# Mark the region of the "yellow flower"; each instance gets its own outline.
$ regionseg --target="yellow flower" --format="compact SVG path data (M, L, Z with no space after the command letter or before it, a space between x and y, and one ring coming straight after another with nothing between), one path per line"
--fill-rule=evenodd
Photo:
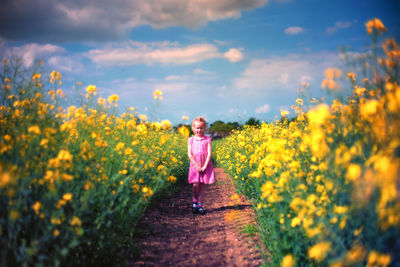
M29 126L28 131L29 133L33 133L38 135L42 132L41 131L38 125L35 125L30 127Z
M14 210L14 209L10 211L10 216L9 214L10 219L14 221L18 219L19 219L20 215L18 210Z
M303 105L303 101L304 103L303 99L299 98L296 100L296 102L299 106Z
M39 73L37 73L32 76L32 80L39 80L41 78L41 74Z
M106 100L104 98L100 97L99 96L97 103L100 105L104 106L106 104Z
M346 177L348 179L352 181L354 181L358 179L361 175L362 171L360 165L354 164L350 164L347 170Z
M11 179L10 174L7 172L3 172L0 167L0 188L3 187L5 187L10 183Z
M112 104L115 102L118 102L119 98L119 96L115 94L111 95L110 95L107 100L108 100L109 103Z
M312 109L308 112L307 111L307 116L310 121L311 124L320 125L325 122L325 121L329 116L330 115L329 108L326 104L319 104L317 107Z
M153 94L154 99L157 99L162 100L162 93L163 95L162 91L161 91L157 89L157 90L154 91Z
M339 224L339 229L344 229L345 228L347 223L347 219L346 218L342 218L341 222Z
M347 74L347 78L349 79L353 79L351 80L355 81L357 75L354 73L350 72Z
M168 130L172 128L172 125L170 121L168 120L163 120L161 123L162 130L163 129Z
M131 155L133 153L133 149L129 148L127 148L124 150L124 154L127 155Z
M119 171L120 174L125 175L129 172L125 169L121 171Z
M372 34L374 31L375 30L377 34L381 34L379 33L384 32L387 30L383 24L382 21L377 18L375 18L370 20L364 25L366 25L367 31L370 34Z
M139 119L143 121L147 121L147 116L143 114L140 114L139 117Z
M301 222L300 218L296 217L292 219L291 223L291 227L293 228L301 224Z
M331 244L332 243L324 241L326 242L321 242L311 247L308 251L308 255L309 257L318 261L323 261L321 260L325 259L327 253L331 248Z
M377 111L379 103L378 101L373 99L368 101L363 104L360 105L360 114L363 118L367 118L371 115L375 114Z
M97 90L97 89L95 85L88 85L85 90L89 93L87 94L92 94L98 91ZM118 102L118 99L117 100Z
M70 193L66 193L61 197L66 201L68 201L72 200L72 194Z
M389 265L391 261L391 255L389 254L385 254L377 252L373 250L369 253L368 258L367 267L378 266L383 266L385 267Z
M177 180L178 179L174 176L172 175L168 177L167 180L168 181L172 182L170 183L175 183Z
M366 88L358 86L357 84L355 87L354 85L354 93L359 96L360 96L366 92Z
M115 148L116 151L122 150L124 148L125 144L126 143L120 142L118 142Z
M281 263L281 267L290 267L294 266L295 262L295 261L292 254L287 254L289 255L286 255L283 259Z
M60 233L58 229L56 229L53 231L53 235L56 237L59 236Z
M153 192L150 187L145 186L142 188L142 192L144 197L148 197L153 195Z
M65 173L61 175L61 177L63 180L64 181L69 181L73 180L73 176Z
M60 160L68 161L72 160L72 156L68 150L60 150L58 154L57 159Z
M281 114L282 117L286 117L289 113L289 111L285 110L281 110L283 109L280 110Z
M347 253L346 257L346 261L350 263L360 262L364 259L366 255L366 251L364 247L360 245L356 245L350 249Z
M80 219L76 216L73 216L70 222L70 225L73 226L81 226L81 224L82 224Z
M349 207L343 206L336 206L335 204L333 212L337 214L343 214L347 212L348 208Z
M137 193L139 191L140 187L139 185L135 184L133 184L132 187L134 193Z
M178 129L178 131L182 136L187 137L190 135L190 132L188 128L184 126L180 126Z
M32 206L32 208L38 216L38 213L39 215L40 209L42 209L42 204L38 201L36 201Z
M338 68L329 68L327 69L326 69L324 74L326 78L323 81L321 85L322 88L328 87L330 89L336 89L339 87L335 80L335 78L340 78L342 73L341 72Z
M340 69L339 69L335 67L334 68L330 68L326 69L324 74L327 79L332 80L336 78L340 78L342 73L341 73Z
M58 72L54 70L50 73L50 82L53 83L57 80L60 80L61 78L61 74Z

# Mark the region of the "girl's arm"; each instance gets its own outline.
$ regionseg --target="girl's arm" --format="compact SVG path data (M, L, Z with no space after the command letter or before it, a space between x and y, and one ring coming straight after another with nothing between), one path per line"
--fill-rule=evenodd
M197 170L198 171L200 171L200 167L196 161L195 160L191 152L192 148L191 150L191 146L192 145L188 144L188 156L190 160L190 163L191 161Z
M203 167L199 170L203 172L207 167L211 159L212 150L211 146L211 142L210 142L207 147L207 156L204 166L201 166Z

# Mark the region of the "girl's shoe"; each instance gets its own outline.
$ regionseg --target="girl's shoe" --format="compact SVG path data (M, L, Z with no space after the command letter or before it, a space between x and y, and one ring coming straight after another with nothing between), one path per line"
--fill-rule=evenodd
M194 214L198 213L198 207L197 203L193 203L192 206L192 213Z
M200 207L197 208L198 212L198 213L202 215L206 213L207 212L203 209L204 208L200 206Z

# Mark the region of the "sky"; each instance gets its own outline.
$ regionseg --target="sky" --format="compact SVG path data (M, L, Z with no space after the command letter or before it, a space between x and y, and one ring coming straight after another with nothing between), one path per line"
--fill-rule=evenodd
M289 110L299 96L298 89L306 84L311 95L318 98L324 95L321 85L326 67L344 67L344 60L338 48L343 47L351 54L363 53L370 43L370 39L365 29L365 22L375 17L380 19L388 29L387 35L399 39L400 33L400 1L381 0L216 0L68 0L0 0L0 58L22 57L27 68L39 60L44 60L46 68L60 72L63 78L62 90L72 97L77 89L76 82L82 82L81 93L89 85L95 85L103 98L115 93L120 97L119 106L122 111L130 107L135 107L138 113L147 115L152 120L170 120L173 125L186 122L181 118L186 115L190 121L199 116L204 116L211 123L217 120L244 123L251 117L265 122L280 118L280 109ZM156 103L152 96L155 90L163 91L163 100Z

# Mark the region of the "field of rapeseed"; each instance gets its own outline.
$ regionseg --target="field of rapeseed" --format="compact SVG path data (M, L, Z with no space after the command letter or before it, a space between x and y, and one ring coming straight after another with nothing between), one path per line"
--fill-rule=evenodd
M1 73L0 134L0 264L4 266L29 265L92 265L98 262L105 263L109 260L113 263L126 257L121 255L122 247L130 247L137 223L152 198L162 191L169 190L186 176L187 157L185 137L172 131L170 122L149 123L132 108L117 116L118 95L111 95L106 99L98 96L96 85L86 86L86 97L81 106L62 106L64 93L60 88L62 75L54 70L47 76L35 70L31 73L21 70L21 62L4 59ZM158 99L162 93L157 90L153 98Z
M372 50L361 57L362 68L344 75L351 85L352 94L345 99L336 99L329 105L314 99L312 108L306 109L304 100L299 98L293 108L297 117L289 123L286 118L278 122L268 124L264 123L259 127L248 127L236 132L219 144L216 152L218 163L229 172L235 181L238 191L245 194L253 203L255 209L260 232L268 249L272 266L398 266L400 262L400 93L399 79L400 49L395 40L390 39L380 42L379 37L386 29L380 20L374 19L366 23L367 31L372 37ZM326 71L322 86L334 91L341 87L338 81L343 72L335 68Z

